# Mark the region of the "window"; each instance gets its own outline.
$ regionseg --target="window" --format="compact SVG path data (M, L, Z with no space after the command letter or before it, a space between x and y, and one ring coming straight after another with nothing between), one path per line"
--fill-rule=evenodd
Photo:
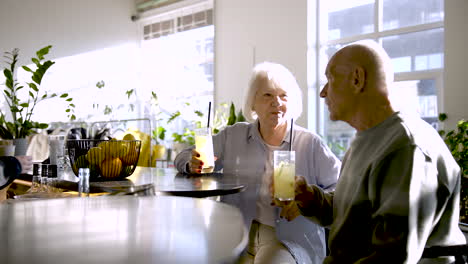
M214 85L213 81L214 73L214 40L213 5L211 1L205 1L200 4L193 5L156 15L142 21L142 46L141 91L144 95L149 95L153 92L157 93L160 109L167 116L177 111L181 111L181 117L178 121L173 123L173 127L169 127L168 136L173 132L180 132L186 127L192 124L194 111L200 111L206 115L209 103L213 98Z
M443 88L442 75L444 64L444 4L443 0L423 0L419 1L397 0L316 0L317 8L314 13L308 15L318 18L317 34L320 38L315 46L309 46L310 52L309 60L318 60L310 63L317 66L316 78L311 80L309 86L309 92L317 94L326 82L324 72L328 61L335 52L344 45L363 39L372 39L379 42L391 57L395 72L395 83L390 92L390 97L397 110L406 111L417 111L423 119L437 128L437 116L440 111L439 96ZM319 98L318 117L317 124L309 125L318 127L318 132L322 134L337 155L341 158L348 147L356 131L344 122L330 122L328 111L323 101Z
M130 44L121 45L87 52L71 56L54 59L54 46L46 57L56 63L48 69L41 84L40 91L41 97L44 92L57 94L68 93L73 100L77 121L98 121L102 120L136 118L142 113L141 109L137 108L130 111L127 105L135 99L128 99L125 91L137 88L135 81L138 77L136 73L138 52L136 45ZM37 103L32 117L34 121L47 123L56 122L67 122L66 103L63 99L57 97ZM18 67L17 72L17 81L23 85L30 81L31 74ZM19 94L22 101L27 99L27 89L22 89ZM99 88L95 85L102 80L105 85ZM20 58L26 60L20 52ZM31 68L35 68L35 65L27 65ZM0 99L2 105L4 100ZM0 80L1 85L4 80Z

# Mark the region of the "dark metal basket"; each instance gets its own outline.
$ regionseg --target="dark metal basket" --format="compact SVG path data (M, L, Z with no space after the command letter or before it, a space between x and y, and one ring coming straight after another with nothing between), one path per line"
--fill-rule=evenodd
M137 166L141 147L141 140L109 140L87 139L68 139L66 145L72 169L77 177L79 168L90 168L90 180L94 181L103 180L117 180L125 178L131 175Z

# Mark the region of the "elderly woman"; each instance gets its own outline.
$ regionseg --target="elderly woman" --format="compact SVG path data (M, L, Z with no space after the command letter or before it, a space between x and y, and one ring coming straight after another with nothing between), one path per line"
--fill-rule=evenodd
M316 134L296 125L293 128L292 143L290 139L290 119L296 120L302 112L302 99L301 92L296 80L290 71L280 64L265 62L255 66L247 93L243 112L249 123L241 122L225 128L213 137L214 154L217 158L215 165L215 171L223 170L224 173L234 173L242 177L248 176L250 178L247 189L242 193L223 197L223 201L234 205L240 208L248 225L250 225L249 244L247 252L242 258L242 262L249 263L321 263L325 255L325 247L324 230L302 216L299 216L289 223L290 216L298 214L295 203L279 212L279 208L272 206L272 195L270 189L273 171L273 150L289 150L290 146L296 153L296 174L306 177L307 181L316 184L326 190L332 190L335 186L338 177L340 162ZM201 161L197 152L193 149L186 149L175 158L175 165L180 172L201 173Z

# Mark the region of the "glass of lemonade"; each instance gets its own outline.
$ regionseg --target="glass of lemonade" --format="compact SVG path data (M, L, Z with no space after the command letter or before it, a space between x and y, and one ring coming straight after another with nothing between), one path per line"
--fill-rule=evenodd
M274 151L273 155L274 165L274 198L281 201L289 201L294 200L295 196L295 151Z
M200 128L195 130L195 143L196 151L200 154L200 158L203 163L201 173L209 173L213 172L214 168L214 158L212 138L211 132L209 128Z

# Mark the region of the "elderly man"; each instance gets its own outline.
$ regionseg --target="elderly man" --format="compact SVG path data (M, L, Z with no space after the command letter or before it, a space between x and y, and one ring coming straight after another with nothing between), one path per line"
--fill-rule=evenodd
M375 42L368 41L352 44L341 49L330 60L326 69L327 82L320 94L325 100L330 112L330 119L345 121L357 130L356 136L345 156L342 164L340 176L335 192L326 192L314 185L307 185L303 177L298 176L296 180L296 203L303 215L315 222L330 228L329 241L330 254L323 263L433 263L434 259L421 259L425 247L461 244L467 243L458 226L459 214L460 170L443 141L435 130L416 115L407 115L393 110L387 91L393 83L393 73L390 60L385 51ZM454 260L447 258L439 258L437 263L449 263ZM287 218L294 218L296 214L292 213ZM288 210L289 205L283 207L283 211Z
M0 156L0 202L6 200L7 196L7 191L9 187L15 178L21 173L27 173L32 167L32 160L31 156Z

